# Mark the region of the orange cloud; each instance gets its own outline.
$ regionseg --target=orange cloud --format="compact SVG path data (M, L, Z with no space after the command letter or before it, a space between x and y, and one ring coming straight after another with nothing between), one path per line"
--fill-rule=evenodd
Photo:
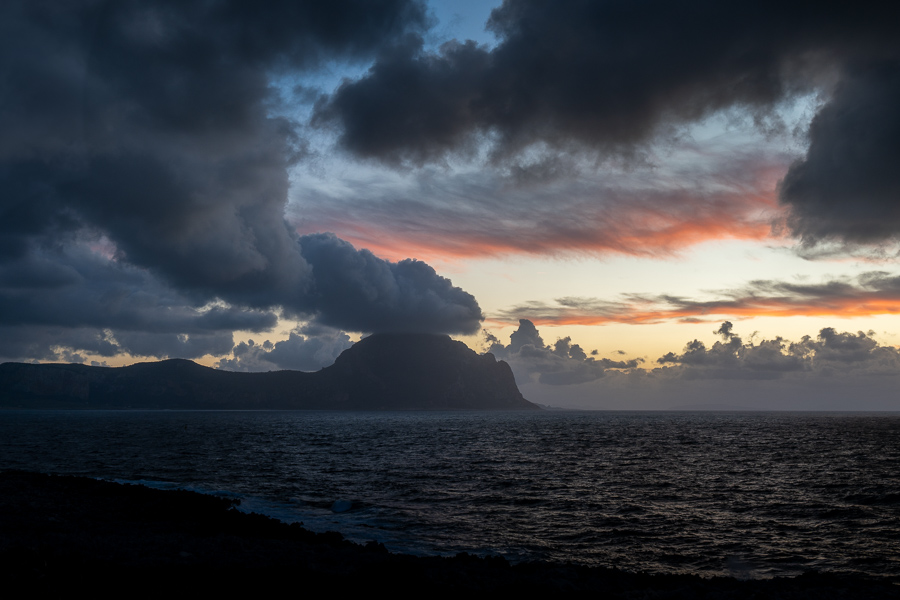
M742 289L722 292L719 299L700 301L680 297L628 295L614 302L587 298L559 298L555 304L527 303L504 311L494 318L505 324L514 323L521 318L526 318L538 325L600 325L617 323L636 324L649 324L667 321L694 321L704 319L735 317L788 316L828 316L855 317L885 314L900 314L900 277L878 272L860 275L855 281L834 281L811 285L803 285L772 281L756 281Z
M344 190L342 196L314 199L292 209L294 225L300 234L329 231L384 258L394 260L411 257L434 261L509 255L618 254L637 256L670 256L695 245L714 240L781 240L785 214L777 199L776 186L788 166L785 158L751 154L737 157L725 154L711 171L645 172L634 176L615 174L605 178L597 174L529 186L496 179L474 184L462 176L433 183L430 179L411 190L403 188L394 195L380 187Z
M727 195L714 198L692 198L685 194L667 194L660 196L592 207L583 203L559 202L560 215L534 214L478 220L452 214L428 215L433 221L419 215L354 220L321 214L317 220L297 228L299 234L329 230L359 248L367 248L377 255L390 260L413 257L428 261L501 256L514 254L555 255L568 253L619 254L638 256L668 256L695 245L710 241L729 239L762 241L779 239L772 227L783 217L772 195ZM538 212L556 212L549 207Z

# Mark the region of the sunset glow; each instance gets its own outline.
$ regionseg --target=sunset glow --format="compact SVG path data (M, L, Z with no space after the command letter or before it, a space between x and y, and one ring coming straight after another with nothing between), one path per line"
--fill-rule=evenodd
M690 3L575 3L560 8L528 0L485 3L402 0L314 8L304 2L261 8L187 1L176 5L75 3L56 20L18 1L2 9L9 31L4 77L10 87L2 110L0 236L0 359L112 365L177 357L232 371L318 370L373 332L451 335L479 352L494 347L532 393L584 407L614 406L612 396L635 398L633 407L663 406L671 381L722 381L760 371L771 377L853 376L892 364L900 334L899 210L900 63L893 10L875 5L856 11L789 3L742 13ZM654 377L651 394L636 378ZM836 351L842 359L817 370Z

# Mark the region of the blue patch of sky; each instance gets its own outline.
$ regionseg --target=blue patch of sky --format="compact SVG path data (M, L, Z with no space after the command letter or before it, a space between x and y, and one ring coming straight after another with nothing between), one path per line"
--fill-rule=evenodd
M278 92L270 109L273 116L284 116L301 123L306 123L311 115L315 100L322 94L329 94L339 87L344 80L355 80L364 76L371 66L372 62L328 61L317 69L300 73L273 73L270 77L271 86ZM464 41L469 39L490 47L496 45L496 36L485 27L491 11L501 3L475 0L464 0L446 1L442 0L429 3L434 23L424 38L425 50L432 52L438 51L441 45L452 40Z
M500 5L500 1L468 0L440 0L430 2L429 5L438 22L426 39L426 47L436 48L453 38L462 41L470 39L490 47L496 46L497 40L493 33L487 30L485 26L492 10Z

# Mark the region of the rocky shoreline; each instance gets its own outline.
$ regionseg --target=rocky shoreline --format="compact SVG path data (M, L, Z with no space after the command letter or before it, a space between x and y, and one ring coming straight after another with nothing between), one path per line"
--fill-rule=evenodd
M335 532L313 533L296 524L289 525L265 516L238 512L232 500L185 491L166 491L85 478L14 471L0 472L0 570L8 587L54 596L70 595L75 590L89 590L94 596L153 595L174 590L235 595L247 593L296 591L420 593L435 590L454 592L532 592L611 598L897 598L900 587L887 580L809 572L799 577L749 581L691 575L650 575L609 569L534 562L514 565L499 557L479 557L463 554L452 557L419 557L390 553L379 543L356 545Z

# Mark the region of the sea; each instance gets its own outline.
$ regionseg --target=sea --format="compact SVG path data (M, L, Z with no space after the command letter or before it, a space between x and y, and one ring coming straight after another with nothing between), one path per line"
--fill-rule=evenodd
M500 555L511 561L549 560L652 573L691 573L747 579L798 575L808 570L872 575L900 581L900 414L716 412L369 412L265 411L29 411L0 411L0 468L74 475L217 494L240 500L240 510L261 513L317 531L337 531L356 542L379 541L392 551L426 555Z

